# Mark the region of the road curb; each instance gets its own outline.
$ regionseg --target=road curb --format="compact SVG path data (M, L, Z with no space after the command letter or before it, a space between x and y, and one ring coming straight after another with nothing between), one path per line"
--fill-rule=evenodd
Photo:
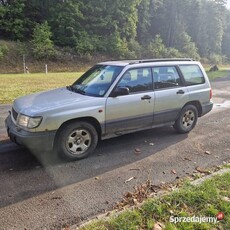
M134 206L128 207L120 211L116 210L113 210L109 212L102 214L97 215L85 221L84 220L82 224L79 224L73 225L68 228L71 230L78 230L83 227L88 225L93 222L96 221L104 220L105 221L109 219L117 216L128 210L132 211L134 209L142 206L144 202L142 203L140 203ZM190 182L192 185L197 186L201 184L205 181L210 179L218 175L222 175L226 173L230 172L230 168L224 168L212 173L201 178L195 180ZM148 197L151 198L156 198L168 194L172 192L160 191L153 197ZM179 188L178 188L174 190L181 189ZM229 162L228 164L225 165L229 165Z
M191 182L191 184L196 186L201 184L205 181L212 178L213 177L217 175L222 175L222 174L230 172L230 168L225 168L223 169L222 169L209 175L203 177L195 180Z

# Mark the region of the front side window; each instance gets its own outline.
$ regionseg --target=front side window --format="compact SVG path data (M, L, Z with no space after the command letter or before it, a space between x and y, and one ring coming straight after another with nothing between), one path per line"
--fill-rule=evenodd
M198 65L179 65L180 69L184 77L186 85L192 85L201 84L205 82L204 76L201 70Z
M68 88L71 90L81 94L91 96L100 97L104 96L107 91L116 78L122 70L124 68L120 66L96 65L89 70L85 73L71 86Z
M162 66L160 67L154 67L153 70L153 76L155 89L159 89L168 88L177 87L181 85L181 80L175 66Z
M153 84L152 80L151 69L149 68L139 68L137 69L132 69L127 71L122 77L120 81L117 86L118 87L126 87L128 88L130 93L134 93L148 91L153 89Z

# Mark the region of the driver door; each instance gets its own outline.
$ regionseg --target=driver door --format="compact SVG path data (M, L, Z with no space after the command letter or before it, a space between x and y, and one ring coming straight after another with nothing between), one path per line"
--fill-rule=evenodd
M119 82L116 86L114 90L120 87L127 87L129 90L129 94L115 97L111 96L107 98L106 107L106 133L116 133L129 131L143 128L148 127L152 127L153 122L153 118L154 102L155 98L153 90L153 83L151 71L151 68L139 68L129 70L124 74Z

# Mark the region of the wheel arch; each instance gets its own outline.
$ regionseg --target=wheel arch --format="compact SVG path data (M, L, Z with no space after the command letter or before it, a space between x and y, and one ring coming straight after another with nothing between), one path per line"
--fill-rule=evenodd
M198 113L198 117L201 117L202 113L202 107L200 102L198 101L191 101L187 103L183 106L183 108L188 105L192 105L196 107Z
M100 141L102 133L102 129L100 124L98 120L92 117L80 117L82 118L77 118L66 121L63 123L62 124L58 129L56 133L55 139L55 143L56 142L58 135L63 128L67 125L71 123L78 122L76 121L86 122L92 125L93 125L96 130L98 135L98 138Z

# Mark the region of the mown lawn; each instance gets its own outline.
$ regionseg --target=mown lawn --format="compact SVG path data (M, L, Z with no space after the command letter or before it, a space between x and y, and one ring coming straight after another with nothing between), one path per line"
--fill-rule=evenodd
M36 92L46 90L52 89L69 85L73 83L82 73L51 73L45 74L39 73L37 74L0 74L0 104L10 104L17 97Z
M46 90L52 89L69 85L75 81L78 77L83 74L78 72L77 73L71 72L69 73L48 73L47 75L43 73L29 74L0 74L0 104L8 104L12 103L14 99L20 96L41 91ZM230 70L223 69L215 72L207 72L208 76L212 80L216 78L222 77L230 75Z

